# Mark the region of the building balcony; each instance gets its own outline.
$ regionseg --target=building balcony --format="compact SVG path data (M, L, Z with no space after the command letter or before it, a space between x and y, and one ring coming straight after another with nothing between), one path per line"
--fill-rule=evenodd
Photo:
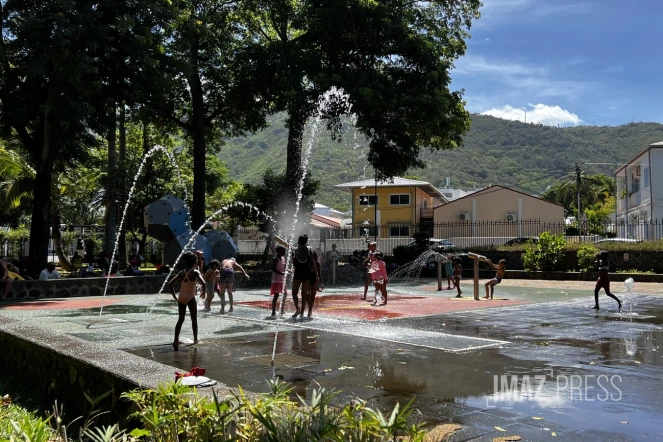
M434 217L434 212L432 208L421 208L420 211L420 219L423 220L432 220Z

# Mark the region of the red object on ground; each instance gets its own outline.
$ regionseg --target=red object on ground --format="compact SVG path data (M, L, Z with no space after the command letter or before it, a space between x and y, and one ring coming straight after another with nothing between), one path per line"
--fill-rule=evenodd
M100 299L87 299L73 298L61 299L33 299L22 301L16 304L0 304L0 310L44 310L67 309L94 308L105 306L122 302L122 300L110 298Z
M471 297L466 297L459 299L451 297L411 296L389 295L387 305L373 307L366 301L360 299L361 294L357 292L356 294L317 296L313 313L319 315L350 317L367 320L375 320L400 317L411 317L444 313L456 311L475 309L482 309L522 304L527 301L515 300L496 300L490 301L486 300L476 301ZM238 302L242 304L271 310L271 300L259 301ZM295 311L291 298L287 300L289 311Z

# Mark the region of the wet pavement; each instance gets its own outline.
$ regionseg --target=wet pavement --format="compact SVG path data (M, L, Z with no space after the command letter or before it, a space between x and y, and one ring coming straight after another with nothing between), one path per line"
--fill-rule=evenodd
M118 302L104 308L104 316L98 317L99 308L77 308L53 310L0 310L1 315L18 316L29 322L127 351L184 370L196 365L206 367L209 376L230 386L239 385L254 392L267 391L265 380L276 377L292 383L295 392L305 398L318 386L339 389L339 401L356 396L383 410L414 398L418 419L429 422L455 422L463 426L451 440L489 440L514 434L531 441L560 440L663 440L663 401L659 394L663 371L663 297L652 295L634 295L636 315L618 314L608 298L601 299L604 309L594 313L592 291L503 287L495 295L521 304L493 306L487 301L450 301L451 293L431 291L431 285L393 287L393 306L406 308L407 303L437 304L457 302L469 307L434 313L410 308L408 315L369 320L320 308L312 321L279 320L276 367L270 365L276 321L268 317L268 311L260 304L269 298L257 292L236 293L236 310L230 315L200 313L199 326L204 344L174 352L169 345L176 316L173 302L164 295L155 303L154 296L113 296ZM335 297L344 301L340 305L353 306L345 297L354 292L349 288L323 291L333 306ZM363 301L357 301L353 310L373 309ZM183 336L190 336L190 323L185 323ZM154 311L148 316L143 311L154 303Z

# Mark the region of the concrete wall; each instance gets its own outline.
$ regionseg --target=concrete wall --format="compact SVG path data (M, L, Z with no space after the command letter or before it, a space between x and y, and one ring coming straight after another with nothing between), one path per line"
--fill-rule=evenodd
M103 294L107 278L64 278L57 280L42 281L36 280L14 281L12 294L14 298L59 298L81 296L98 296ZM166 275L156 276L125 277L111 277L107 294L112 295L135 294L157 293L165 279Z
M0 360L0 371L5 379L26 384L45 408L52 406L56 400L62 405L68 422L79 416L86 416L90 411L90 405L83 394L96 398L107 392L112 393L96 407L110 413L101 416L97 424L103 424L121 421L131 412L130 403L120 397L122 393L138 387L153 388L166 381L174 380L174 368L156 362L70 336L53 332L40 327L27 325L21 320L0 316L0 346L2 353ZM229 390L220 383L219 390L222 396Z

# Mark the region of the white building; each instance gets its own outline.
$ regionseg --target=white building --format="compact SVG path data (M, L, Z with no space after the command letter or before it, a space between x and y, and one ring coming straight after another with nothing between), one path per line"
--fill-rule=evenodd
M658 239L654 236L660 236L658 230L652 227L647 223L663 221L663 142L657 142L650 145L617 170L615 174L617 189L617 207L616 211L618 230L618 236L639 239Z

